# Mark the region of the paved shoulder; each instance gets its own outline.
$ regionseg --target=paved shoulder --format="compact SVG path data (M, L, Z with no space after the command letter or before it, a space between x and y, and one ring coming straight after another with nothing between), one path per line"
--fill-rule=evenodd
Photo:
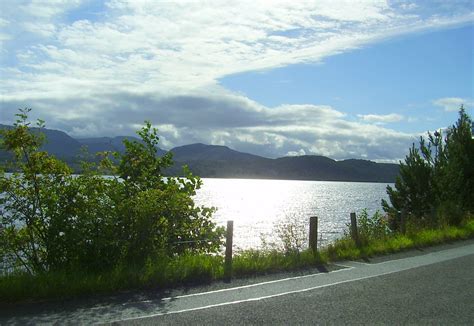
M358 322L396 321L393 314L405 313L407 317L405 321L418 322L410 318L431 305L422 306L422 302L429 302L433 305L449 302L457 304L451 310L468 309L467 313L459 314L458 321L462 324L464 315L472 317L473 308L461 303L470 298L467 305L472 305L474 289L472 269L474 271L474 243L470 241L455 247L446 247L440 250L374 263L343 261L339 269L324 273L309 274L207 291L151 297L135 300L119 300L86 304L76 307L57 305L50 309L26 311L22 313L8 316L0 317L0 324L17 323L47 324L56 323L109 323L113 322L127 324L152 323L187 323L192 321L207 324L237 323L243 319L251 323L289 323L299 321L303 323L314 321L316 311L320 322L343 322L352 323L351 317L361 316L361 319L353 319ZM438 295L443 291L452 295L448 301L447 296ZM436 310L442 314L439 318L448 318L449 314ZM377 316L373 311L380 308L381 314ZM413 298L420 300L420 304L415 304ZM382 302L389 307L381 309ZM330 319L338 315L342 319ZM303 307L312 307L309 312ZM292 319L296 313L299 319Z
M474 279L472 275L474 268L474 255L464 257L385 275L336 285L305 292L297 292L283 296L231 305L222 306L176 314L170 314L137 320L124 321L120 324L143 325L159 324L164 325L226 325L233 324L256 325L310 325L319 324L342 325L397 325L404 324L427 325L471 325L474 318Z

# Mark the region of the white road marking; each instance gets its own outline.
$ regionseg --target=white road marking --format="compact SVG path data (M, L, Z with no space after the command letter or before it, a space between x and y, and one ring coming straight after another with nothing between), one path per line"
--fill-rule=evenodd
M394 262L394 261L399 260L406 259L405 258L401 258L397 259L384 261L377 263L368 263L359 261L355 261L349 260L333 263L334 266L339 266L344 268L326 273L315 273L301 276L291 277L269 281L256 283L248 285L227 288L216 290L183 295L161 298L158 300L163 301L170 301L176 299L199 296L242 289L248 288L291 280L313 277L320 275L325 275L349 270L363 266L372 266L381 265ZM149 299L150 300L143 300L127 302L121 304L124 306L139 303L152 303L158 301Z
M197 311L212 308L230 305L236 304L256 301L283 296L291 294L301 293L318 289L356 281L387 275L395 273L400 272L400 270L396 270L375 275L371 275L363 277L335 282L316 286L297 290L284 292L271 295L264 296L240 300L225 302L204 306L186 309L153 314L144 316L128 318L119 320L120 321L125 321L138 320L166 315L183 313L186 312Z
M310 274L301 276L289 277L270 281L262 282L246 285L226 288L222 289L209 291L190 294L161 298L160 301L169 301L177 299L185 298L190 297L200 296L217 293L233 291L242 289L255 287L270 284L288 281L293 280L302 279L321 275L325 275L349 270L355 267L340 265L342 264L333 264L339 266L340 266L345 268L325 273L323 272ZM121 305L128 305L138 303L152 303L158 300L142 300L140 301L136 301L124 303Z
M379 263L385 265L390 262L395 263L400 262L402 267L396 267L392 270L384 272L376 272L370 275L342 280L305 288L296 290L282 292L274 294L238 300L234 300L185 309L157 313L141 316L121 319L116 322L125 321L138 320L172 314L182 313L201 310L230 305L248 302L252 302L272 298L293 294L300 293L328 287L377 277L396 273L420 267L461 257L474 254L474 245L467 245L469 246L455 248L437 252L430 253L423 255ZM179 296L162 299L167 301L184 298L200 296L224 292L234 291L269 284L319 276L320 275L329 275L326 273L314 274L288 278L283 279L236 287L205 292ZM372 264L358 263L359 268L376 268L378 264ZM347 266L348 268L330 272L333 273L358 269L353 266ZM404 263L408 263L408 266L404 266ZM342 264L337 265L344 266Z

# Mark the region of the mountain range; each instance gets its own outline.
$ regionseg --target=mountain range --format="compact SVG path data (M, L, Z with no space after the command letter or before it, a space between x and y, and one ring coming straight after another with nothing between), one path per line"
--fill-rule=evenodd
M192 172L202 177L231 178L293 179L298 180L343 181L372 182L394 182L399 172L399 164L377 163L367 160L351 159L338 161L322 156L309 155L285 157L273 159L247 153L243 153L224 146L212 145L198 143L173 148L171 150L175 164L165 171L167 175L180 175L184 164L188 165ZM92 154L103 151L115 151L122 152L126 149L123 144L124 139L140 141L137 137L105 137L76 139L61 131L49 129L42 129L47 141L42 149L72 164L76 161L79 154L86 148ZM6 152L0 150L0 160L5 160L8 156ZM157 154L161 156L167 152L157 147ZM11 126L0 125L0 129L11 128Z

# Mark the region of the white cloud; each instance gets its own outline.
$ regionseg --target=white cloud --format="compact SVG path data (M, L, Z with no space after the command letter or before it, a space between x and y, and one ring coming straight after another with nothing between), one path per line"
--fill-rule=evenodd
M237 150L273 157L297 154L325 155L337 159L353 157L386 160L397 160L405 156L406 150L417 135L403 133L368 123L351 121L345 114L330 106L302 105L285 105L274 107L265 107L245 97L221 90L211 94L184 93L172 95L122 92L100 97L95 94L87 94L73 98L37 99L33 118L40 117L46 119L48 127L63 130L77 137L87 137L109 135L132 135L145 120L151 120L157 127L165 148L198 142L213 144L226 145ZM23 107L22 102L10 102L4 106L10 108ZM4 116L13 118L14 110L4 111Z
M36 34L39 39L5 48L9 55L21 58L28 52L29 60L21 60L20 74L10 74L7 70L1 71L3 78L0 92L12 98L46 96L58 91L50 85L59 84L62 94L75 93L79 84L84 91L102 89L113 92L118 88L146 92L172 92L216 85L218 79L230 74L253 70L269 69L295 63L319 61L331 55L353 49L384 38L411 32L472 21L473 12L451 15L439 13L426 17L413 14L408 15L382 0L297 2L274 1L268 2L242 1L218 5L195 2L174 3L151 1L107 1L108 12L101 21L78 20L70 22L58 19L69 11L81 7L81 1L32 1L16 8L13 1L8 5L4 13L21 22L5 32L4 39L20 32ZM28 86L19 85L19 81L25 82Z
M1 120L8 123L17 107L32 106L36 114L46 119L50 127L61 129L80 136L131 134L143 120L150 119L159 124L166 146L170 147L196 141L228 145L234 148L270 156L279 156L294 152L328 155L338 159L351 156L375 159L398 159L402 156L412 136L369 123L395 121L399 116L362 116L362 122L350 121L343 112L329 106L307 104L266 107L243 96L231 93L219 87L218 80L227 75L246 71L270 69L296 63L318 62L329 56L397 35L445 27L472 21L474 16L471 9L445 13L442 9L431 8L428 15L412 6L408 15L404 9L389 2L377 0L345 1L246 1L213 3L199 2L126 1L122 0L107 1L102 19L68 19L68 13L82 7L83 1L5 1L0 15L2 58L15 64L0 67Z
M382 124L386 123L399 122L403 120L404 120L404 116L399 114L391 113L393 114L381 115L374 114L362 115L357 115L360 119L367 122L382 123Z
M6 19L2 18L0 18L0 27L5 27L5 26L9 25L10 22Z
M474 105L474 101L473 99L454 97L447 97L445 98L441 98L433 101L434 105L442 107L445 111L449 112L458 111L463 104L466 107L472 108Z
M413 10L418 8L418 5L416 3L412 2L403 2L405 3L401 3L400 6L401 9L406 10L408 11Z
M27 4L19 5L19 9L25 13L34 17L45 19L50 19L55 16L62 14L66 11L76 7L80 5L82 1L80 0L30 0Z
M306 155L306 151L305 150L301 148L299 151L290 151L285 155L288 156L301 156Z
M42 22L26 22L22 24L25 30L25 31L37 34L44 37L53 36L56 30L56 26L53 24L46 23Z

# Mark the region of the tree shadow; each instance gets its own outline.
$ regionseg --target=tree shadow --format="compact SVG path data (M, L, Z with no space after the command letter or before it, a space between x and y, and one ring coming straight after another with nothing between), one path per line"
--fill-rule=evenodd
M80 298L61 301L37 302L32 302L16 304L2 304L0 307L0 324L18 324L22 325L55 324L59 325L75 323L86 324L91 324L111 322L146 315L160 313L166 313L170 311L170 307L175 300L168 291L151 291L139 293L123 293L116 295L104 297Z

